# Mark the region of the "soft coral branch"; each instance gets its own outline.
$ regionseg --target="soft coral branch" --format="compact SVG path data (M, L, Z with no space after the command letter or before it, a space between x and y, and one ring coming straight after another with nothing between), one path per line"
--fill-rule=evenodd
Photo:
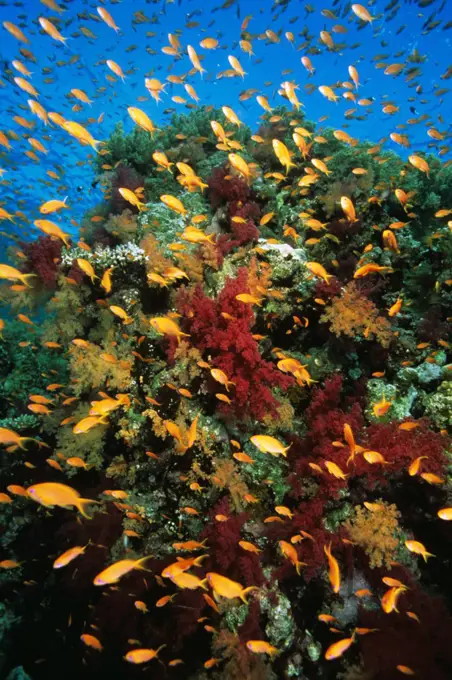
M234 384L230 394L232 405L222 405L222 410L225 415L234 413L238 417L250 416L259 420L269 413L275 415L278 402L272 392L273 387L286 389L295 383L291 376L284 375L269 362L265 361L260 353L257 342L253 339L251 329L254 323L254 314L250 306L235 299L238 294L248 292L248 268L240 268L235 279L227 279L224 288L216 299L208 298L199 285L188 299L184 293L179 296L178 311L188 317L187 322L187 330L194 345L206 354L213 366L222 370ZM219 391L218 384L214 384L215 391Z

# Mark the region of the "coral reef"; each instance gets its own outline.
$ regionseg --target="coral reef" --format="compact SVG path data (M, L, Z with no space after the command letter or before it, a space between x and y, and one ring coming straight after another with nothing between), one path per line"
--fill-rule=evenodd
M62 655L71 667L71 677L138 677L135 666L119 660L139 646L160 652L146 667L156 680L170 678L273 680L292 677L392 679L406 665L419 677L443 680L451 678L450 525L437 512L451 506L451 358L449 338L452 300L451 229L433 218L439 209L452 205L452 167L428 156L429 178L392 152L372 151L370 143L348 142L283 107L265 113L257 135L212 107L199 107L152 134L137 127L127 136L118 124L95 161L106 200L85 214L81 241L68 247L52 237L41 237L12 251L21 273L34 273L29 286L5 283L0 294L3 313L0 331L0 444L4 457L1 513L3 518L0 590L8 661L1 673L28 673L36 680L60 678ZM34 498L29 486L68 484L76 496ZM351 647L331 661L325 653L335 641L351 638ZM283 143L296 166L284 167L272 141ZM98 574L117 562L128 571L115 578ZM72 549L80 550L61 568L53 568L56 559ZM387 588L398 588L396 606L387 613ZM294 145L293 128L303 130L307 145ZM393 191L400 187L409 197L409 207L402 206ZM140 190L127 201L118 189Z

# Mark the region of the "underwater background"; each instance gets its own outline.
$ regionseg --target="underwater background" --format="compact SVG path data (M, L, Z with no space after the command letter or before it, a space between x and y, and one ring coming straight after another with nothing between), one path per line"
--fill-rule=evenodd
M452 155L451 151L452 5L448 0L301 1L293 0L158 1L2 0L0 10L0 677L8 680L72 678L260 680L298 679L389 680L410 676L434 680L452 679Z

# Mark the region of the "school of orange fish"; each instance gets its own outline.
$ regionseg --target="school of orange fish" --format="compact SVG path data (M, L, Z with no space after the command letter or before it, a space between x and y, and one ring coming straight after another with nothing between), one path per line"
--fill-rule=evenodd
M24 152L29 159L39 164L41 155L51 154L49 129L58 126L82 147L88 162L90 148L97 154L103 154L103 142L95 138L92 128L101 125L103 117L74 121L51 109L54 104L35 88L27 62L40 60L32 54L33 40L28 22L3 21L3 29L15 38L23 60L10 60L11 81L2 86L19 88L28 96L13 119L23 130L22 136L7 129L9 122L3 118L0 133L2 185L8 187L8 155L15 145L32 146ZM325 99L325 109L342 98L354 106L345 112L345 120L352 118L358 107L380 106L384 115L396 117L399 107L394 99L378 103L371 98L359 98L360 79L358 66L346 64L349 80L326 85L315 81L315 50L310 50L315 39L302 32L303 44L298 46L296 32L266 30L264 35L251 34L253 18L250 14L242 21L235 55L228 54L229 67L215 77L247 79L240 50L249 60L262 39L273 45L285 40L296 49L290 62L298 62L291 71L295 80L281 82L275 96L298 112L303 105L300 92L305 70L310 80L303 88L308 96L316 89ZM179 76L168 74L165 80L145 76L140 95L128 103L127 111L134 124L152 135L159 133L151 108L167 96L167 85L180 86L198 104L195 80L207 72L203 65L205 51L221 49L221 39L207 36L203 28L197 45L185 44L183 30L176 30L168 36L169 45L161 48L162 54L171 57L186 70ZM203 589L206 603L215 610L223 599L247 602L247 595L258 589L255 585L247 588L220 573L208 572L203 580L190 571L201 564L206 554L195 557L179 557L156 578L170 579L180 589ZM104 500L82 498L78 491L65 483L43 482L24 487L12 483L0 496L0 504L13 504L15 495L31 499L47 508L74 508L89 522L89 506L103 505ZM63 179L56 171L47 170L48 199L39 205L40 216L32 222L39 231L61 241L70 250L72 233L54 220L71 207L59 184ZM349 22L357 22L368 35L383 18L370 1L367 5L351 4L343 23L335 23L318 35L321 48L339 54L334 37L346 35ZM212 121L212 132L221 150L227 151L231 171L251 184L259 169L242 157L240 145L219 121ZM73 425L73 432L81 437L93 428L107 423L111 413L131 403L128 394L117 394L114 398L101 391L101 399L93 402L88 416ZM310 152L309 132L298 124L292 137L300 155L296 157L281 140L273 140L273 153L286 174ZM146 570L147 555L136 559L122 559L106 566L93 580L94 586L105 587L120 583L132 570ZM414 121L427 124L426 135L440 158L449 154L450 131L440 113L435 122L427 113ZM38 16L40 30L65 47L69 37L61 33L66 11L53 0L40 0L44 9L57 13L57 17ZM23 436L7 428L0 428L0 443L7 453L26 449L29 443L45 448L44 441ZM394 78L404 73L409 83L418 79L421 67L410 67L406 55L397 62L378 60L376 66ZM174 422L164 421L179 453L190 450L196 440L198 417L184 434ZM397 602L408 587L402 582L389 576L382 580L389 588L380 603L384 613L397 612ZM0 279L11 283L17 292L32 286L34 276L3 262L0 266ZM344 446L349 446L351 462L359 453L371 464L384 464L381 454L358 445L350 425L344 427ZM179 340L184 337L175 314L152 318L149 323L159 335ZM259 451L275 456L285 456L288 448L274 436L256 434L250 438ZM299 385L309 385L312 379L304 366L281 353L277 368L294 376ZM202 231L202 216L189 218L180 239L196 245L213 239ZM332 591L339 594L342 573L330 545L324 545L325 565ZM93 283L98 278L107 296L111 290L112 268L107 268L99 278L89 260L79 257L76 264ZM356 628L351 636L332 643L324 653L327 661L342 657L358 636L372 631ZM299 185L302 189L315 183L319 173L329 174L328 159L312 158ZM182 187L203 191L206 185L189 164L180 162L177 166ZM161 648L132 648L123 658L133 664L144 664L158 657ZM22 210L0 206L0 220L5 224L18 222L23 233L31 219ZM278 541L281 553L300 575L303 566L293 545L303 537L292 536L292 542ZM89 545L71 547L53 560L53 569L60 569L83 556ZM98 18L116 33L122 35L115 19L115 1L94 8ZM128 76L126 67L110 59L105 61L106 79L118 87ZM84 112L92 100L83 89L70 88L73 114ZM119 191L126 202L144 212L147 208L142 191L121 187ZM52 399L31 394L29 411L43 417L51 412ZM253 97L266 113L272 113L272 102L259 90L251 88L240 95L241 102ZM249 640L245 646L255 654L278 655L278 649L265 640ZM160 201L173 212L187 218L187 210L178 198L164 193ZM163 275L151 274L153 282L163 286L186 275L176 266ZM395 126L390 140L403 147L411 146L405 129L413 120ZM336 22L344 6L336 1L331 9L312 7L310 11L322 14L326 21ZM391 268L365 263L355 270L355 280L376 272L387 273ZM429 175L429 164L419 153L409 152L408 161L417 171ZM213 378L228 391L233 384L224 372L203 362ZM405 548L426 560L432 556L420 541L405 540ZM331 276L319 262L307 262L311 275L328 283ZM340 201L344 216L351 224L357 219L353 202L345 195ZM209 550L206 544L192 540L174 544L175 551ZM382 233L387 247L397 249L395 231L405 223L399 223ZM126 310L113 304L108 308L125 326L134 320ZM226 120L239 129L242 123L237 112L225 104L222 109ZM80 638L84 644L101 652L102 644L95 635L84 633ZM172 164L163 152L156 152L152 158L161 169L171 171ZM244 292L236 297L245 304L259 306L262 299ZM355 139L343 129L337 129L333 136L342 143L353 144ZM384 398L373 407L375 416L383 416L392 403ZM308 227L318 232L325 226L309 213L304 217ZM114 501L127 501L128 493L118 488L107 492ZM340 478L345 474L335 462L326 463L327 473ZM438 509L439 519L452 521L452 506ZM400 313L403 302L400 298L387 310L390 318ZM77 468L88 467L80 457L65 459L67 465ZM240 541L242 549L259 555L259 547L248 541ZM21 563L5 558L0 564L3 570L18 568ZM277 517L291 517L291 510L284 505L275 507ZM402 206L406 206L410 197L399 187L395 193ZM251 464L252 459L244 452L235 451L234 459ZM410 465L409 475L419 474L422 456ZM88 341L75 337L71 343L78 348L89 347ZM157 608L170 604L174 595L156 601ZM204 663L206 670L216 665L219 660L212 657ZM405 675L415 674L408 665L397 667ZM17 316L25 325L34 323L22 312ZM56 393L64 386L50 383L46 389ZM172 103L188 104L182 96L173 95ZM334 625L334 617L322 613L321 620ZM146 603L136 600L136 609L147 612ZM437 214L442 217L452 213L446 205ZM63 349L59 343L46 342L48 348ZM444 80L452 76L451 66L440 77ZM422 97L422 85L416 85L416 97ZM257 145L264 141L256 133L252 139ZM420 12L431 2L417 2ZM49 458L49 464L62 469L57 460ZM168 666L178 666L182 659L172 659ZM228 403L232 393L217 396ZM104 361L116 361L114 356L104 354ZM239 3L225 1L225 10ZM77 245L89 251L82 237ZM185 507L186 514L196 513L195 508ZM66 396L62 404L69 404L74 397ZM427 30L437 29L432 18ZM404 423L401 427L407 430L416 424ZM442 481L430 474L432 484ZM367 171L356 167L356 176ZM218 523L229 518L217 515ZM90 28L80 30L89 37ZM0 320L0 333L6 321ZM392 2L386 14L396 5Z

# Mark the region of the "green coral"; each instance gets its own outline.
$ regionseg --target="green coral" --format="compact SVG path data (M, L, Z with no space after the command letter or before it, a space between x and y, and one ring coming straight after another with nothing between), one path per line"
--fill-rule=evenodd
M244 466L242 474L247 484L251 486L255 485L255 489L263 486L265 480L271 480L271 489L275 500L275 504L281 504L290 489L290 485L287 482L287 465L282 457L278 458L270 457L266 454L262 453L250 444L246 444L243 449L255 462L252 464Z
M174 243L177 239L177 234L183 231L187 221L187 218L176 213L162 203L159 195L157 201L147 204L146 211L142 212L139 219L142 234L149 231L156 237L165 256L171 255L167 247L170 243ZM181 188L178 184L175 191L178 199L182 202L188 213L192 217L199 214L210 214L210 207L203 195L199 192L192 192L185 191L181 193ZM167 187L162 189L162 194L166 193L170 193Z
M128 389L131 379L130 342L123 341L115 347L115 351L113 355L116 359L114 363L103 359L104 350L96 345L91 345L87 348L74 347L71 351L70 368L72 378L74 382L74 393L78 396L94 388L98 389L107 387L112 390L123 391Z
M424 397L425 413L439 429L452 429L452 380L444 380L433 394Z
M58 428L56 444L56 449L64 458L79 457L84 460L87 465L92 466L99 470L104 467L104 461L103 454L107 429L108 425L99 425L81 434L75 434L73 431L74 424L80 421L88 416L89 405L82 403L71 413L73 420L71 423ZM65 472L69 477L79 474L83 474L85 470L69 466L65 466Z
M0 398L2 405L3 426L21 430L36 426L39 420L26 409L30 394L40 394L51 398L51 394L46 390L48 384L53 382L66 384L68 380L68 371L67 360L60 354L60 350L50 349L42 346L45 336L37 329L30 330L24 328L24 324L17 321L7 323L2 333L3 337L0 341ZM29 343L21 347L20 343Z
M74 338L80 337L84 337L85 318L83 313L90 290L84 285L72 285L67 281L65 277L61 276L58 281L58 288L54 295L47 305L47 317L43 327L43 341L56 341L67 346ZM78 257L86 257L86 253L82 251L84 254Z
M280 590L278 582L269 574L269 580L272 587L268 590L261 590L259 594L259 602L261 611L267 615L267 623L265 629L266 635L270 642L281 651L289 648L292 644L295 637L297 627L292 614L292 609L290 601Z
M372 379L367 382L368 405L365 412L367 417L370 422L388 422L400 420L410 417L413 406L420 392L414 386L410 385L407 390L401 391L400 387L388 383L381 379ZM373 407L384 398L391 403L387 413L379 417L374 414Z
M137 127L125 135L123 123L118 123L105 146L107 154L98 159L98 171L102 172L102 165L106 163L112 166L119 162L129 166L145 178L145 194L148 202L157 202L161 194L176 194L179 186L175 179L175 172L160 172L152 156L155 151L165 152L172 163L180 161L188 162L204 181L210 175L213 168L223 164L227 158L227 154L216 150L216 140L212 134L211 121L216 120L224 125L225 129L234 129L234 138L245 147L251 136L251 131L244 124L238 129L228 123L222 111L214 109L198 108L187 114L173 114L170 124L152 135Z

